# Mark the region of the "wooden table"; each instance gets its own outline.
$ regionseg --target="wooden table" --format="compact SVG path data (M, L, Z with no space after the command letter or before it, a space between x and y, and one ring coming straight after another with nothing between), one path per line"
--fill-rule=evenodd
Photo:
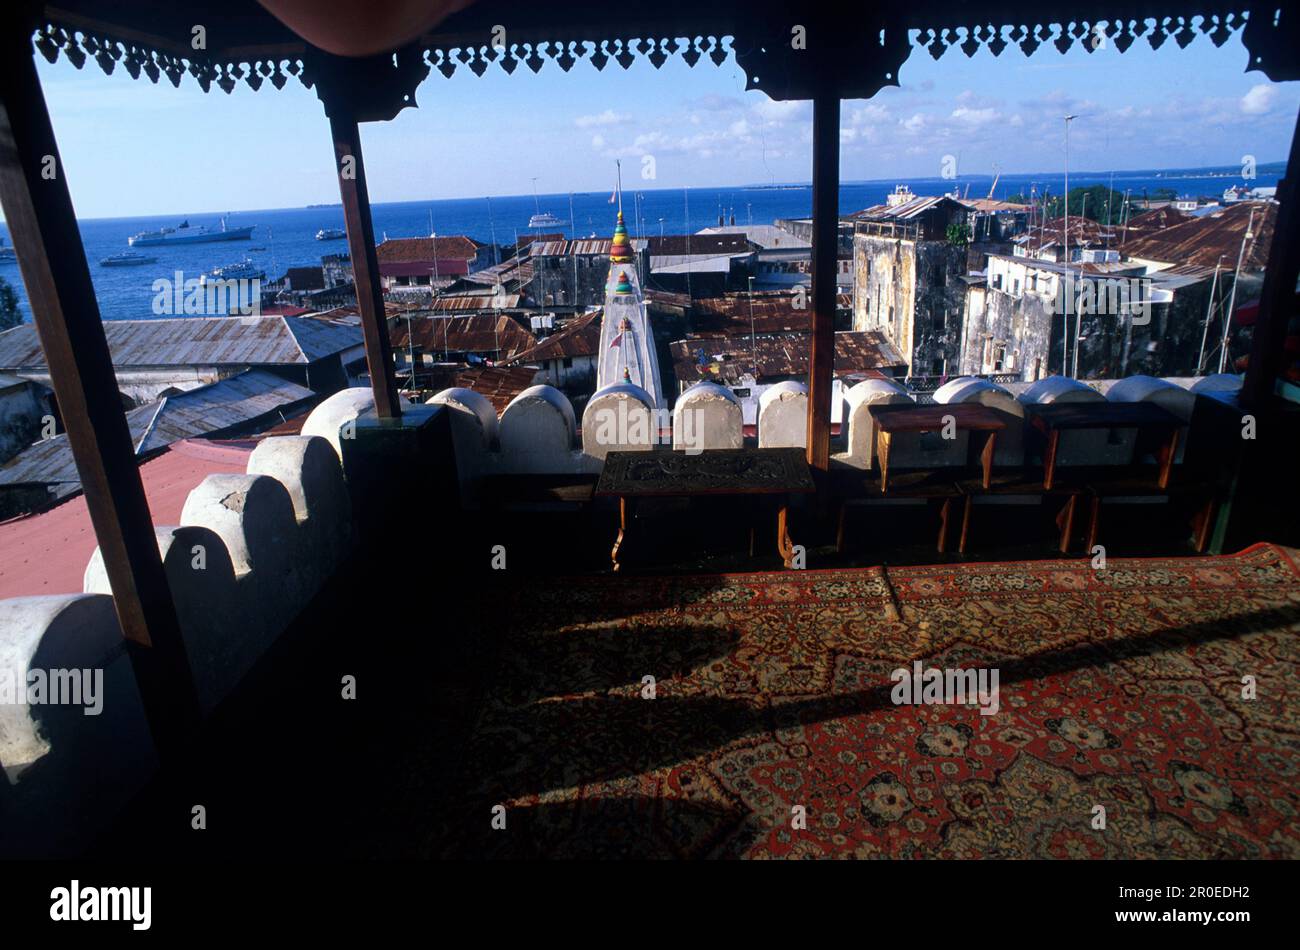
M940 404L919 406L894 404L876 405L868 408L876 428L877 455L880 465L880 486L882 494L888 492L889 450L893 434L943 431L951 418L955 430L979 431L988 433L980 456L981 460L984 487L988 487L990 481L997 434L1009 423L1005 414L986 406L968 403L951 405Z
M1157 452L1158 467L1157 486L1164 490L1168 485L1183 421L1166 409L1149 402L1075 402L1026 406L1026 414L1031 423L1047 440L1044 456L1044 489L1053 488L1059 444L1062 432L1066 430L1128 428L1144 431L1154 430L1164 434Z
M712 495L780 495L777 526L777 546L786 568L791 567L794 547L788 532L789 495L816 491L804 448L708 450L693 454L674 450L614 451L607 454L595 491L596 496L617 497L619 504L619 530L611 554L613 570L621 569L618 557L628 530L628 503L644 497L688 497Z

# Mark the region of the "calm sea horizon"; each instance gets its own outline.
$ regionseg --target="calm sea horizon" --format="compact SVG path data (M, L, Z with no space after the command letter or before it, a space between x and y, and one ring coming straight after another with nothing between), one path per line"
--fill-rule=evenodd
M229 227L255 226L251 240L143 248L141 252L158 258L156 264L119 268L100 266L100 259L128 250L127 238L136 233L187 222L217 230L223 211L79 220L80 229L103 319L150 319L154 279L172 279L179 269L187 279L246 258L265 270L269 279L282 275L288 267L318 265L323 255L347 252L346 240L316 241L317 230L345 227L340 204L308 207L224 212ZM487 243L509 245L530 232L527 221L536 211L549 212L562 220L564 225L541 230L582 237L612 234L615 209L606 190L573 193L407 201L372 204L375 239L462 234ZM811 185L804 183L663 189L625 187L622 206L633 237L692 232L734 219L737 226L773 223L776 219L807 217L811 214ZM1220 196L1229 185L1274 186L1286 169L1283 162L1258 165L1256 179L1243 182L1240 166L1070 173L1071 187L1105 185L1137 197L1158 188L1174 188L1181 197ZM907 184L918 195L957 191L977 198L988 194L993 179L986 175L955 178L917 177L841 182L839 210L847 214L883 202L897 184ZM1034 189L1060 195L1065 178L1061 173L1007 174L997 180L995 197L1002 199ZM16 288L25 320L31 316L17 263L3 260L0 276ZM8 228L0 222L0 233L9 244Z

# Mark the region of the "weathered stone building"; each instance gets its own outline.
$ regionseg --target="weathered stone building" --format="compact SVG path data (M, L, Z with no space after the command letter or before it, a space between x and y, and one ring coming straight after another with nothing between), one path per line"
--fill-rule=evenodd
M964 239L970 209L949 196L915 198L898 204L878 206L859 213L854 235L853 329L883 331L905 359L910 376L939 376L954 373L959 362L962 337L961 322L965 307L968 246Z

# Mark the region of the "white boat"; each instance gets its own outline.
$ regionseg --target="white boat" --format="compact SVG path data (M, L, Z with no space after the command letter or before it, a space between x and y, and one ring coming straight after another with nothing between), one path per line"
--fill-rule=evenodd
M336 228L322 228L316 233L315 239L319 241L334 240L345 238L347 233L344 230Z
M158 258L129 252L117 253L101 260L100 265L105 267L134 266L156 263Z
M263 280L266 276L265 271L257 265L250 259L246 258L241 261L222 267L216 268L200 277L201 284L211 281L219 280L223 281L240 280Z
M133 246L153 246L165 244L187 244L250 239L255 226L227 228L225 218L222 217L220 230L213 231L203 226L191 227L187 221L174 228L164 227L154 231L141 232L128 238L128 245Z
M542 213L540 212L530 217L529 228L538 228L562 226L564 222L554 215L548 212Z

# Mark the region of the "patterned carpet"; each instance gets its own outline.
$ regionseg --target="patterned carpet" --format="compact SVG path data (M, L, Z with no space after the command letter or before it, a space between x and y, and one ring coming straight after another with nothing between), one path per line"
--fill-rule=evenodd
M445 816L438 852L481 857L1079 857L1300 858L1300 564L1294 551L1261 545L1221 558L1114 560L1097 572L1086 560L686 577L589 577L501 592L510 629L463 762L464 811ZM897 705L891 671L917 660L926 667L998 669L1000 711L987 717L974 705ZM505 804L505 830L491 828L492 805ZM1256 698L1243 698L1243 677L1254 677ZM643 698L646 675L654 677L654 699ZM1105 808L1105 829L1096 829L1098 804Z

